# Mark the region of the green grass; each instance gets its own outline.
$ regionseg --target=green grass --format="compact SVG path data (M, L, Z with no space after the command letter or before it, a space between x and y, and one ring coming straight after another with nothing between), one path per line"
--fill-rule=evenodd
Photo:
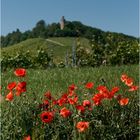
M114 87L112 86L117 86L122 85L122 81L121 83L120 78L121 74L125 73L134 78L135 79L135 83L138 85L138 74L139 67L136 65L132 65L128 66L105 67L95 68L75 68L69 69L71 68L65 69L56 69L38 70L28 69L27 72L27 77L25 78L27 82L28 88L28 94L35 92L40 96L41 95L48 90L49 90L55 95L60 95L62 91L63 92L66 91L68 86L73 83L77 85L79 87L83 87L83 84L89 81L91 81L95 83L95 87L100 84L103 84L101 79L103 79L106 81L105 85L106 85L110 88ZM14 76L13 71L14 70L9 70L9 71L2 73L2 87L4 87L10 82L11 82L18 79Z
M38 49L42 48L47 49L49 53L52 51L53 51L54 55L54 59L59 62L63 60L64 60L65 55L67 51L70 53L72 52L72 47L74 43L74 40L76 40L76 38L68 37L58 37L53 38L49 38L49 40L52 40L52 42L48 41L45 39L39 38L29 39L25 41L23 41L17 44L4 48L2 48L1 53L2 55L6 54L14 56L15 55L19 52L24 52L28 50L29 50L31 54L36 55ZM88 39L82 38L80 38L81 46L83 46L89 48L90 48L89 42ZM55 43L56 41L58 43ZM58 45L61 44L63 45ZM55 42L53 42L54 40Z

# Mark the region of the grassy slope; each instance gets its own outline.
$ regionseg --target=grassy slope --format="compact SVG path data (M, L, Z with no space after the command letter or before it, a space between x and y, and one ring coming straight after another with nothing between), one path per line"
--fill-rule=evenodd
M139 69L138 65L129 65L131 66L111 67L89 68L77 68L69 69L71 68L65 69L36 70L31 69L27 70L27 76L25 79L27 81L28 89L28 94L30 94L34 91L40 98L40 95L44 93L45 91L50 90L53 94L57 95L58 94L60 95L61 93L66 91L69 84L75 83L78 87L83 87L83 84L81 83L87 83L85 82L91 81L95 83L94 88L95 88L100 84L104 84L101 82L101 78L103 78L106 82L106 84L105 85L111 88L114 86L124 85L120 80L120 78L121 74L125 73L134 78L134 84L137 84L138 86L139 81L138 77L139 73L138 71ZM9 82L16 81L18 78L14 76L13 71L14 70L11 70L4 73L2 73L2 84L3 90L4 92L4 88ZM25 78L21 79L23 80ZM4 93L5 92L1 93L4 94Z
M37 51L37 49L41 48L45 48L48 49L49 53L52 50L54 54L54 55L58 61L64 59L64 57L66 53L67 50L70 54L71 52L71 46L73 45L75 38L67 37L59 37L57 38L49 38L50 40L55 41L64 45L64 46L59 45L55 43L48 41L45 39L39 38L29 39L20 43L19 43L15 45L4 48L2 48L2 55L5 54L14 55L19 52L23 52L27 50L28 50L32 53L31 54L35 55ZM80 38L81 45L85 47L89 47L89 42L88 40L84 38Z

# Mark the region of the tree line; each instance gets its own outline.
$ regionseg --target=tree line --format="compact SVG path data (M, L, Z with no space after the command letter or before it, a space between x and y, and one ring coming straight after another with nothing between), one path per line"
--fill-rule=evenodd
M59 37L84 37L90 39L90 40L94 37L96 43L100 43L104 44L109 43L109 44L122 41L131 41L129 42L136 40L136 38L132 36L125 35L121 33L106 32L101 30L102 29L95 28L85 25L78 21L65 21L65 26L63 30L60 29L60 23L45 24L47 23L43 20L41 20L37 22L35 26L32 30L28 30L24 32L21 32L18 28L17 30L7 34L6 36L1 36L1 47L5 47L16 44L27 39L32 38L40 38ZM112 42L107 42L108 38L107 40L108 37L112 37Z

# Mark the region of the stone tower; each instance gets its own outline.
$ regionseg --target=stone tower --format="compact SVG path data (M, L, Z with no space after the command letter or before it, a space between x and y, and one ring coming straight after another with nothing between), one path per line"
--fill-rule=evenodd
M65 25L65 19L63 15L60 21L60 29L63 30Z

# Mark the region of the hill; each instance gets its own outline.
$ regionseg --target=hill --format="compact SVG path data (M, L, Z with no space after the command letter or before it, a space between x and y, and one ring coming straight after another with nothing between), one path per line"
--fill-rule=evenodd
M18 28L17 30L12 32L5 36L1 36L1 47L5 47L13 45L19 43L28 39L35 38L44 38L44 39L52 37L83 37L89 39L93 39L94 36L95 42L99 42L105 44L110 43L108 44L116 43L119 41L132 41L137 39L137 38L120 33L110 32L106 32L100 29L93 27L85 25L82 23L78 21L65 21L65 25L63 30L60 29L60 24L58 23L46 24L44 20L39 20L41 21L38 21L33 29L24 32L22 33ZM111 36L112 40L108 40Z
M69 54L72 50L72 45L76 42L76 38L72 37L52 37L47 39L40 38L28 39L17 44L2 48L1 50L2 54L2 56L8 54L9 56L13 56L20 52L26 52L28 50L32 55L36 55L37 51L38 50L42 48L47 50L49 54L53 52L54 56L54 59L58 61L63 60L65 60L64 59L66 52L69 52ZM89 40L85 38L79 38L81 45L86 47L90 49Z

